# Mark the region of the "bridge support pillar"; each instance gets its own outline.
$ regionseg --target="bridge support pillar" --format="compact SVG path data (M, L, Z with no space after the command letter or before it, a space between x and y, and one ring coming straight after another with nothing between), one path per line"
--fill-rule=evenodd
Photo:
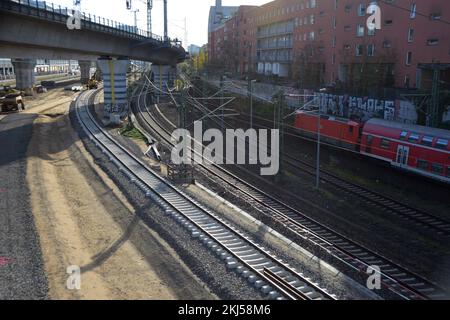
M153 79L154 85L159 89L154 91L157 98L157 102L159 102L161 96L165 95L164 93L168 91L168 88L172 88L176 79L177 71L176 67L168 65L160 65L152 64L152 69Z
M129 64L129 58L123 58L116 59L108 58L100 58L98 61L98 65L103 75L104 87L104 116L110 120L110 124L119 124L122 117L126 116L128 107L127 92L127 79L126 77Z
M81 77L81 84L83 85L87 85L90 79L90 73L91 65L92 65L91 61L80 60L78 63L80 67Z
M12 62L16 78L16 88L25 92L26 95L33 95L33 87L35 83L35 74L34 70L36 66L36 60L28 59L13 59Z

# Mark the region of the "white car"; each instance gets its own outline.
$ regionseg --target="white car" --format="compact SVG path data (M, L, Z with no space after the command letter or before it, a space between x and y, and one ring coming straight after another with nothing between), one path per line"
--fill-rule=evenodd
M83 90L83 86L73 86L71 90L75 92L78 92Z

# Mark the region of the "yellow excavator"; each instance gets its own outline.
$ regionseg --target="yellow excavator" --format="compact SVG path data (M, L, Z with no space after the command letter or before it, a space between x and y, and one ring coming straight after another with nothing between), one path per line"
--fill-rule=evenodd
M89 80L87 84L87 87L89 90L94 89L98 89L99 82L101 81L101 77L102 77L100 69L97 68L97 69L90 79Z

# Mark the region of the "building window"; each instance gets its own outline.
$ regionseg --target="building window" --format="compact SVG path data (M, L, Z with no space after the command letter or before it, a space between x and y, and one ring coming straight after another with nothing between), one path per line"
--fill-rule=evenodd
M363 54L363 45L359 44L357 45L356 46L356 56L362 56Z
M435 46L439 44L439 40L437 39L428 39L427 41L427 45L430 46Z
M336 43L337 39L336 36L333 36L332 41L332 47L335 48L336 47Z
M413 41L414 33L414 29L410 28L408 30L408 42L412 42Z
M358 15L361 16L365 16L366 14L366 5L364 4L360 4L358 7Z
M413 52L409 51L407 53L406 61L406 65L408 65L408 66L412 64L412 53Z
M441 14L439 13L433 13L430 18L432 19L430 20L440 20L441 18Z
M375 45L373 44L369 44L367 47L367 55L370 56L374 56L375 54Z
M357 36L359 37L363 37L364 35L364 31L365 29L363 25L359 24L357 26Z
M392 46L390 41L387 40L383 42L383 47L386 48L391 48L391 46Z
M407 74L404 79L404 86L405 88L409 88L410 86L410 78Z
M411 19L415 19L416 17L417 11L417 7L416 3L412 3L414 4L411 4L410 17Z

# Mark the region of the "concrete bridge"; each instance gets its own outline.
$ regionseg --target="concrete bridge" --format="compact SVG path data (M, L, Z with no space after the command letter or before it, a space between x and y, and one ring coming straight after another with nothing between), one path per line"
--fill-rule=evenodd
M169 80L173 78L177 63L182 62L187 56L179 41L154 35L142 30L94 15L83 13L75 13L72 9L64 8L45 1L27 0L0 0L0 56L12 59L16 74L17 87L25 91L34 85L34 75L33 71L36 64L36 59L49 59L56 60L65 59L79 60L82 74L82 82L86 82L89 78L89 67L93 61L99 61L99 65L105 78L105 93L111 92L114 99L121 96L126 87L123 82L128 65L130 59L142 61L152 62L155 78ZM79 25L74 28L68 28L68 22L76 21L71 17L79 17ZM118 102L110 101L114 105Z

